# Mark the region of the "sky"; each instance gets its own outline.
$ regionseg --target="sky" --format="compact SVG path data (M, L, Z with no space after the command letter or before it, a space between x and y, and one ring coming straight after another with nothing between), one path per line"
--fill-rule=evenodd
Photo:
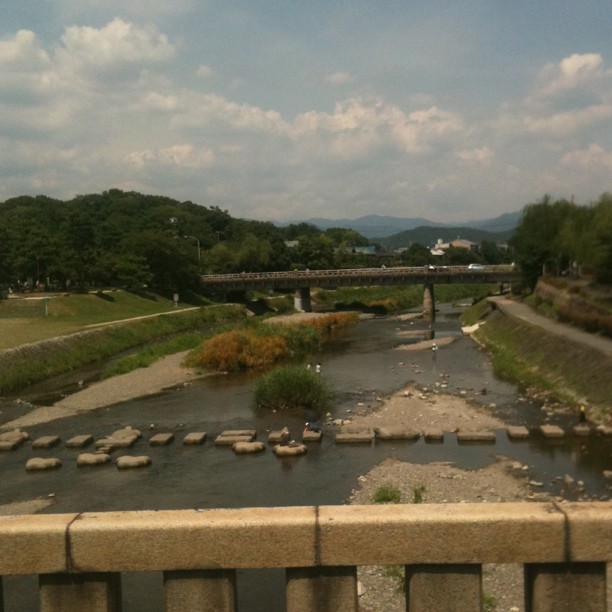
M430 0L416 3L405 0L128 0L3 0L0 24L0 202L15 196L41 194L63 199L116 188L220 207L236 217L284 222L315 218L352 219L371 214L416 217L449 223L488 218L519 210L547 194L588 204L612 187L612 0Z

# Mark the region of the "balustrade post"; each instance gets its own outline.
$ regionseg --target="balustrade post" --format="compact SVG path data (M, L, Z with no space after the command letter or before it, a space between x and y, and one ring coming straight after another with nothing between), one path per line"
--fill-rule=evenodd
M40 612L82 612L86 610L90 612L121 612L121 575L117 573L94 573L72 574L64 573L60 574L39 574L39 588Z
M482 587L481 565L472 564L455 565L451 564L429 564L427 565L409 565L405 567L406 574L405 581L407 608L407 612L430 612L434 610L443 610L447 612L481 611Z
M526 612L606 612L606 563L591 563L535 564L525 564L525 606Z
M165 612L183 612L187 610L197 610L201 612L235 612L237 609L236 570L189 570L181 571L164 571Z
M287 612L302 612L306 610L313 612L354 612L358 612L357 578L356 567L352 566L342 567L320 567L297 568L286 569L286 580Z

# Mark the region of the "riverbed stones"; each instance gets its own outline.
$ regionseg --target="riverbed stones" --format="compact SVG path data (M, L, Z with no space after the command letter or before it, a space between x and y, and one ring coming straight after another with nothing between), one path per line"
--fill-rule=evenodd
M206 432L189 432L183 439L183 445L199 445L203 444L207 436Z
M552 439L557 439L562 438L566 435L564 431L561 427L554 425L540 425L540 431L545 438Z
M384 427L375 427L374 430L376 438L382 440L418 440L420 437L420 432L405 428L401 426L388 426Z
M32 443L32 449L46 449L51 448L58 444L60 440L60 435L48 435L46 436L42 436L36 439Z
M174 439L174 433L158 433L151 437L149 441L150 446L165 446L170 444Z
M111 456L106 453L82 453L78 455L76 463L78 467L93 466L103 465L111 462Z
M29 439L29 435L19 429L16 429L11 431L0 433L0 450L13 450L21 446L25 441Z
M529 431L527 427L523 426L508 426L506 432L507 430L507 435L509 439L527 439L529 436Z
M28 460L25 467L26 471L45 471L59 468L63 464L59 458L47 458L35 457Z
M89 434L81 434L83 435L78 435L71 438L66 442L66 448L83 448L87 446L93 442L93 436Z
M264 443L259 441L246 442L240 441L242 442L237 442L232 445L232 450L237 454L252 454L261 452L265 451L265 447Z
M125 455L117 458L116 463L117 468L121 470L126 469L132 469L137 468L146 467L152 464L152 461L150 457L145 455L139 456L135 456Z
M495 432L486 430L474 431L465 430L461 430L457 432L457 439L459 443L494 443L496 439L495 436Z
M601 424L596 428L599 433L605 436L612 436L612 426L606 425Z

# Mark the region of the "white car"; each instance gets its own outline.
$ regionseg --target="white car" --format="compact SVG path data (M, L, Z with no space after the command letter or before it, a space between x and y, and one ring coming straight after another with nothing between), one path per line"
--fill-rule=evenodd
M475 271L484 271L484 266L480 264L476 263L473 263L468 265L468 270Z

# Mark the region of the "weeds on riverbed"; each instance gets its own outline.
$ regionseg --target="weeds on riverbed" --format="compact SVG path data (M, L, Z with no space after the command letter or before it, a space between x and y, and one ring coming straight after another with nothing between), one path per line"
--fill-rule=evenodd
M338 331L358 322L358 316L354 313L334 313L295 324L279 324L266 321L250 321L239 328L233 329L208 339L188 357L187 364L219 371L235 371L243 369L265 367L286 359L294 359L316 351L321 344L333 338Z
M396 486L388 484L384 484L379 487L375 492L372 497L373 503L377 504L382 503L401 503L401 491Z
M255 403L258 408L275 409L284 409L303 408L318 412L323 411L329 404L333 395L327 384L322 377L306 367L302 364L293 364L279 367L258 379L255 385L254 393Z

